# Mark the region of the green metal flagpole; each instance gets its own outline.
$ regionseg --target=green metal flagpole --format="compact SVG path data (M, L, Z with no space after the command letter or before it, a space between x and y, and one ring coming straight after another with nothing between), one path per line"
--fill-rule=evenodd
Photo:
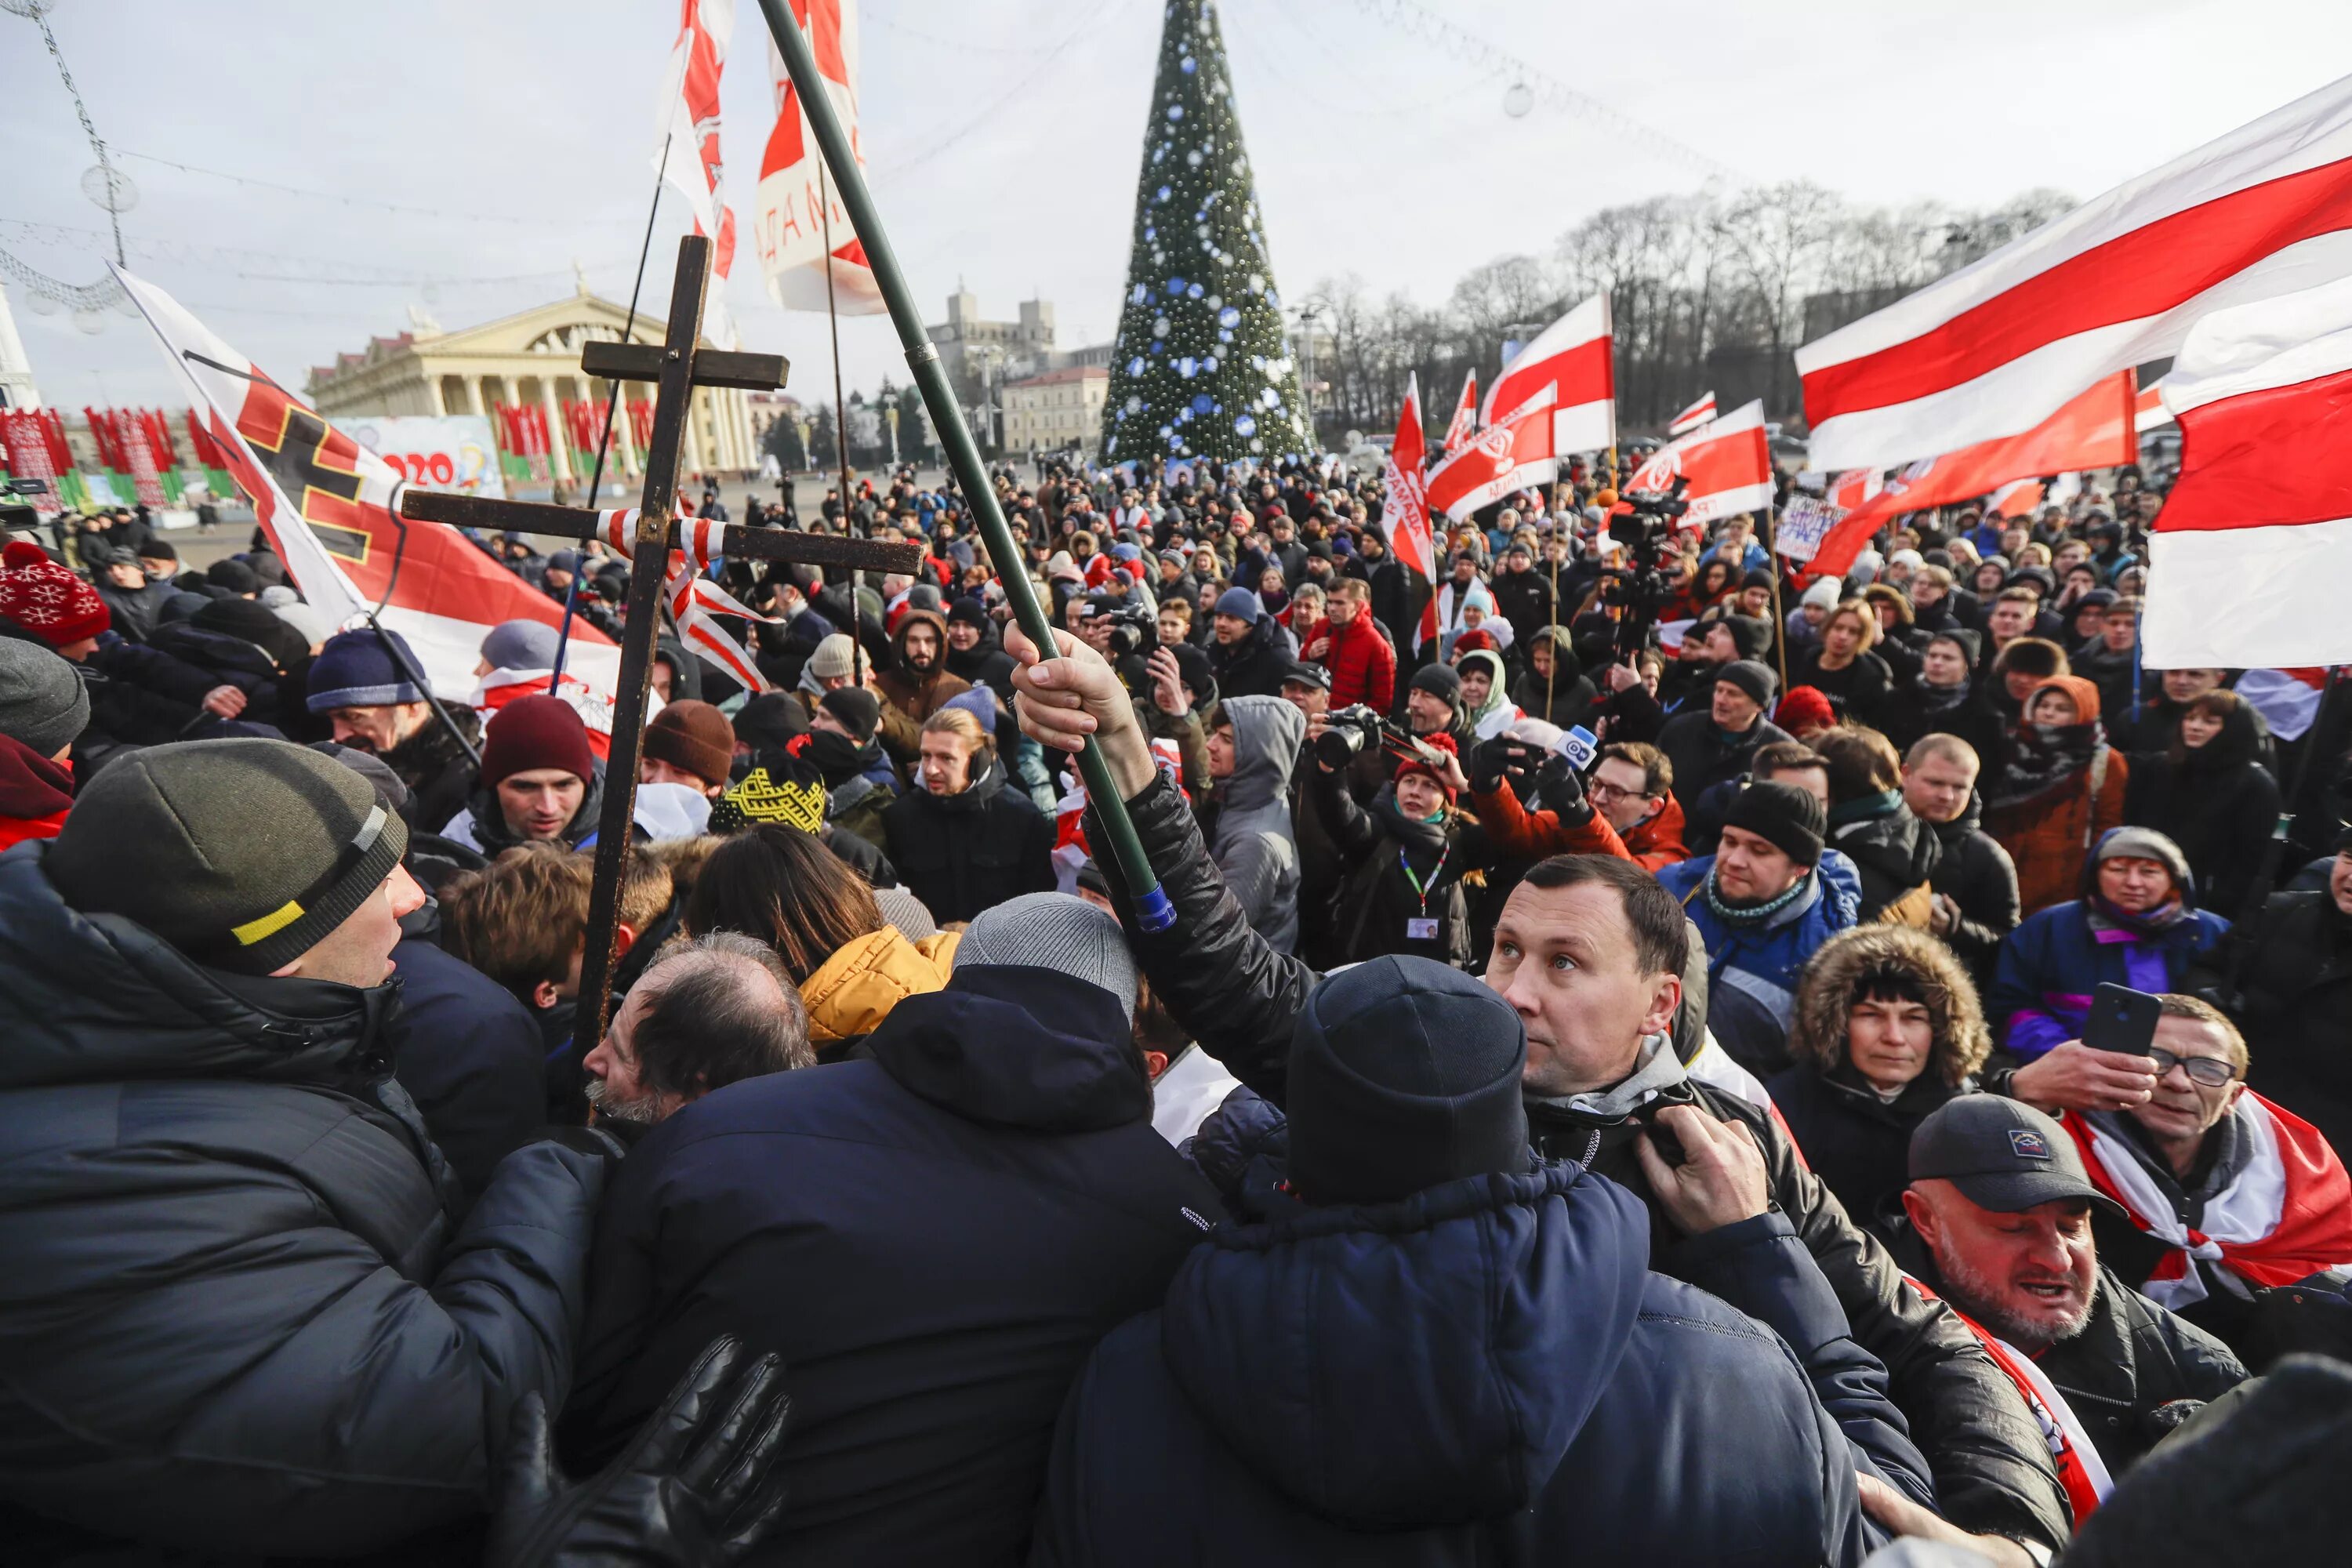
M906 351L906 358L966 500L980 524L985 543L1014 616L1026 637L1044 652L1056 648L1051 623L1029 580L1021 552L990 485L982 461L895 257L805 36L783 0L760 0L761 11L795 88L799 100ZM1096 741L1089 738L1077 760L1090 802L1108 837L1113 858L1132 896L1138 922L1146 932L1164 930L1174 923L1175 912L1153 871Z

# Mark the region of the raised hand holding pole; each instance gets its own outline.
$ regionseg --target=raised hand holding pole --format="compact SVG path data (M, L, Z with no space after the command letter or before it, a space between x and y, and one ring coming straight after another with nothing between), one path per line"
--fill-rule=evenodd
M1025 636L1044 653L1058 647L1049 618L1038 599L940 359L893 253L808 41L784 0L760 0L760 7L793 84L801 111L805 115L906 352L911 372L975 520L1014 616ZM1172 926L1176 914L1150 864L1097 744L1090 738L1077 756L1079 769L1123 879L1132 894L1138 922L1148 932Z

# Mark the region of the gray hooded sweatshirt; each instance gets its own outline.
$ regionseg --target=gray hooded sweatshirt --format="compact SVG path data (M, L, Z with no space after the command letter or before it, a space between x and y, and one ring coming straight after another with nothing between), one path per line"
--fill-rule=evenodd
M1221 805L1209 843L1210 854L1256 931L1279 952L1290 953L1297 944L1300 865L1287 799L1288 781L1306 735L1307 719L1296 706L1280 697L1242 696L1223 699L1219 710L1234 729L1235 761L1234 775L1217 785Z

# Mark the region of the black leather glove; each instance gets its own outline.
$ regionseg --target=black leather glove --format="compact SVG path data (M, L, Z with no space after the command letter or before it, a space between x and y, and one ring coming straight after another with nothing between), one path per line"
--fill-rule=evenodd
M1506 773L1517 757L1517 750L1523 744L1506 734L1498 734L1471 748L1465 771L1473 794L1491 794L1498 788Z
M1594 812L1585 794L1582 780L1565 756L1555 753L1545 762L1536 776L1536 808L1554 812L1564 827L1580 827L1590 823Z
M572 1482L554 1463L545 1405L536 1393L525 1395L517 1411L483 1561L487 1568L721 1568L738 1562L777 1523L786 1501L782 1478L769 1475L783 1442L791 1412L780 1361L773 1353L751 1360L739 1340L723 1335L709 1345L625 1449L601 1473L583 1482Z

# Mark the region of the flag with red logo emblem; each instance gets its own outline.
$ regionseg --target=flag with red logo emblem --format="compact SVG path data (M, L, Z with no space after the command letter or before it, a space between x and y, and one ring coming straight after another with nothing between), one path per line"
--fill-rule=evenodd
M655 163L658 175L682 193L695 216L695 233L713 237L711 272L717 285L707 292L704 331L711 341L728 348L736 345L736 331L725 304L724 289L736 248L736 217L723 199L720 146L720 84L734 21L734 0L681 0L681 24L669 58L659 103Z
M1421 577L1416 590L1427 594L1415 646L1437 634L1434 598L1434 550L1426 490L1425 446L1415 375L1409 375L1408 387L1384 472L1381 522L1391 551L1397 562ZM1465 399L1472 395L1470 387L1465 385Z
M1628 492L1660 493L1670 491L1678 476L1690 481L1681 496L1687 505L1682 526L1697 527L1724 517L1769 506L1773 499L1774 482L1760 401L1757 400L1661 448L1643 463L1625 487Z
M522 583L451 527L398 517L399 473L331 425L191 316L163 291L117 268L114 273L143 314L193 400L192 416L256 511L257 521L303 597L343 627L376 607L381 623L408 639L437 696L457 701L472 688L482 639L494 626L512 618L557 623L562 606ZM591 626L574 620L569 668L609 693L617 676L618 649Z
M1425 492L1428 511L1454 518L1465 517L1524 488L1551 483L1558 472L1551 389L1548 386L1540 390L1536 401L1509 419L1488 426L1429 474Z
M1604 293L1592 296L1547 329L1515 355L1487 393L1482 416L1488 428L1507 422L1545 398L1552 412L1551 447L1556 453L1596 451L1615 444L1612 329L1609 296Z
M771 39L770 59L778 112L763 153L754 206L752 237L772 297L786 309L818 310L827 309L826 269L830 265L838 314L872 314L887 308L835 186L820 175L823 160L791 78ZM834 107L863 166L856 82L859 43L855 0L788 0L794 16L806 35ZM828 221L832 248L826 247Z

